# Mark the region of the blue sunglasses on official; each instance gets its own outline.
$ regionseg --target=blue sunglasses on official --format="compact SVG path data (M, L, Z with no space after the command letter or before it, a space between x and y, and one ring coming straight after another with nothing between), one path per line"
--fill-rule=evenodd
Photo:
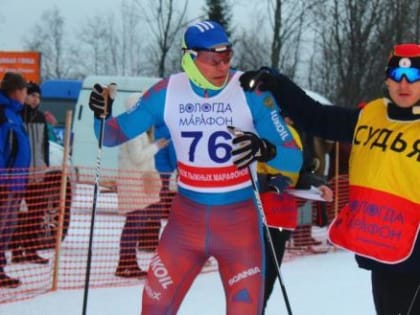
M408 82L412 83L416 82L420 80L420 70L419 68L409 67L391 67L387 69L386 74L387 77L397 82L401 82L402 78L405 77Z

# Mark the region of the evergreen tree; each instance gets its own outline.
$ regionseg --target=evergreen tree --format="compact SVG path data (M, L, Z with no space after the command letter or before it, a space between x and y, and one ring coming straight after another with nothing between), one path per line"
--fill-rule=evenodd
M221 24L225 29L228 35L231 36L232 34L230 25L232 16L231 11L231 7L227 0L206 0L205 14L209 20L215 21Z

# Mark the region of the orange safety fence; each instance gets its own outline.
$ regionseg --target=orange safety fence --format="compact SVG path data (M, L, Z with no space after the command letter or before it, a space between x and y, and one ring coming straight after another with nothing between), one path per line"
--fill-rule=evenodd
M340 210L348 203L348 175L344 174L334 177L328 181L328 186L333 190L334 200L331 202L309 201L298 198L298 226L293 232L291 238L286 245L286 252L285 259L298 255L302 255L310 253L323 253L333 248L327 240L328 226L337 215Z
M14 230L0 240L11 238L6 253L7 263L4 268L6 274L10 277L20 279L21 283L17 288L0 287L0 303L12 302L32 297L59 289L83 289L85 282L89 238L92 215L95 178L95 168L69 168L66 175L59 167L44 169L31 169L31 182L28 186L24 198L19 199L20 206L18 219L6 221L8 227L14 226ZM160 234L166 223L172 198L176 193L175 177L170 177L169 190L160 193L162 185L160 176L149 172L129 171L120 171L113 169L102 169L96 203L92 252L92 259L89 284L91 288L124 286L138 284L144 280L136 278L128 278L115 275L118 264L128 259L125 251L133 253L138 264L142 269L147 270ZM317 203L310 203L310 222L301 222L300 226L309 226L310 233L301 236L300 242L289 242L287 259L291 257L290 252L300 250L306 254L305 249L311 244L312 238L325 237L325 227L318 236L314 230L313 215ZM331 188L337 187L336 197L345 199L348 191L347 177L343 176L335 187L331 182ZM202 272L217 271L217 262L211 258L203 268ZM332 203L326 207L328 224L337 212ZM12 195L0 193L1 211ZM129 241L120 242L122 231L125 224ZM132 220L129 225L126 221L129 215ZM0 248L4 248L7 244L3 241ZM120 251L125 252L120 260ZM133 238L135 249L132 248Z

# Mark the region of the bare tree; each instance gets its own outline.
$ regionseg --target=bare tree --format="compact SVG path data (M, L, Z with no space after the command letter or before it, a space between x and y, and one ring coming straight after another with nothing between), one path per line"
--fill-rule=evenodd
M234 57L233 61L234 65L242 70L252 70L257 69L263 65L271 65L269 51L267 48L267 43L269 43L269 39L265 32L262 31L262 25L264 25L265 18L257 12L254 12L254 24L248 29L237 30L237 39L234 44Z
M183 5L178 2L175 4L173 0L137 0L138 10L144 14L144 18L147 23L152 41L150 42L151 48L149 55L150 64L157 65L157 69L153 73L153 74L163 78L169 72L167 68L168 65L173 64L168 59L171 48L174 43L181 42L176 40L180 38L180 34L187 25L186 12L188 5L188 0L185 1ZM180 55L180 51L176 54L178 59ZM180 45L175 45L176 47L180 47Z
M99 74L128 75L138 75L145 71L143 65L146 61L142 53L143 41L147 35L142 30L139 16L134 1L123 1L119 15L114 12L110 12L106 14L96 14L95 16L88 18L79 31L78 42L79 40L79 49L83 51L84 58L81 62L84 73Z
M417 2L415 2L414 6L416 6L414 12L413 18L414 18L413 24L414 42L419 43L420 41L420 4L417 0Z
M60 78L64 78L69 77L71 71L70 66L67 62L67 57L66 52L64 26L64 19L57 7L43 12L40 21L34 26L32 30L24 40L24 46L26 49L38 51L41 53L41 75L43 79Z
M146 37L147 32L141 31L142 27L141 18L136 10L137 6L135 1L124 1L121 11L122 25L122 59L123 75L140 75L143 71L143 66L146 62L145 58L143 58L142 52L144 48L143 42Z
M106 52L108 47L105 39L108 37L108 34L106 26L109 21L105 16L97 15L87 19L85 23L81 27L80 36L79 34L80 47L83 51L84 58L80 61L82 67L86 73L95 74L105 74L105 64L107 63Z
M314 62L311 74L311 88L321 92L337 103L349 106L354 106L363 101L382 95L384 71L387 56L392 46L396 43L414 39L415 27L415 18L413 18L414 6L418 6L415 1L405 0L333 0L325 5L316 12L319 22L318 40L315 50L322 52L315 57L318 62Z
M239 57L241 67L247 69L256 65L268 65L272 67L280 69L291 77L295 77L297 72L298 66L302 56L301 51L304 32L309 28L311 21L309 14L311 9L317 1L301 0L267 0L264 12L260 12L252 29L247 30L241 34L241 38L238 39ZM270 47L268 52L261 51L266 49ZM254 18L258 15L254 12L253 16Z
M407 41L414 42L418 42L419 20L419 15L420 5L418 1L404 0L388 0L384 2L384 10L388 13L383 15L383 22L379 32L380 40L393 44Z

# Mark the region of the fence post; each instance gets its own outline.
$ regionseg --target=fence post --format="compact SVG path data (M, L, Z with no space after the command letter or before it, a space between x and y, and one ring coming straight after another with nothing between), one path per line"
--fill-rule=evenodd
M59 271L58 273L59 265L59 260L61 252L61 242L63 233L64 221L66 202L67 180L68 172L68 161L70 142L71 129L72 115L72 111L67 111L66 114L65 129L64 148L62 164L62 171L60 190L59 217L56 238L55 252L55 256L53 272L53 278L52 291L57 291Z

